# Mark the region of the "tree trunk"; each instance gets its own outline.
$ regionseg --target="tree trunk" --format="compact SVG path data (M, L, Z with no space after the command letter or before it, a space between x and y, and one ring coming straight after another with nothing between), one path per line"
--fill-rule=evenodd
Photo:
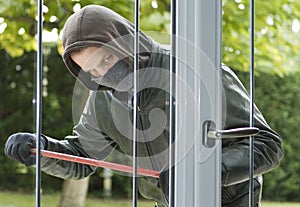
M104 168L103 174L104 176L103 181L103 185L104 197L109 198L111 197L112 193L112 174L113 174L111 170L106 168Z
M65 180L63 184L61 197L59 207L84 207L89 183L89 177L79 180ZM89 92L89 90L88 90L79 83L79 81L76 81L76 83L74 87L72 105L73 103L72 109L72 113L73 121L75 125L77 124L79 120L85 105Z
M85 206L85 202L88 189L89 181L89 177L79 180L65 180L63 184L62 193L60 201L59 207L83 207Z

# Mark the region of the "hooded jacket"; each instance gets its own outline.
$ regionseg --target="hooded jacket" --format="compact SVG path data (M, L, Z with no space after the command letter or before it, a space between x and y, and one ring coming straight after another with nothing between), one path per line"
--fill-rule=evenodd
M73 14L67 21L63 30L63 42L64 48L63 59L69 71L89 89L90 93L79 123L74 127L72 136L67 136L64 140L60 141L47 137L48 142L47 149L54 151L98 159L112 159L116 162L124 161L125 157L132 158L132 138L133 108L131 91L120 91L93 82L89 73L85 73L70 57L71 52L90 46L104 47L114 52L132 68L133 58L134 27L129 21L112 11L104 7L94 5L90 5ZM139 166L145 168L161 171L168 161L169 109L168 77L169 71L169 51L163 48L157 43L141 32L139 47L140 55L139 64L140 68L139 73L138 109L137 122L138 127L137 154ZM229 207L241 207L248 206L248 183L249 137L241 137L237 139L227 139L222 141L222 206ZM276 132L269 127L259 110L255 106L254 121L254 126L259 128L261 132L254 136L254 172L255 204L259 205L262 187L262 179L261 175L277 167L283 155L281 139ZM222 64L222 82L225 95L223 99L227 114L223 117L224 129L249 126L248 122L250 101L246 90L233 72L226 66ZM80 179L93 173L95 168L90 166L42 157L42 170L49 174L63 178ZM141 177L139 184L139 190L144 197L157 200L160 206L168 206L168 202L156 179Z

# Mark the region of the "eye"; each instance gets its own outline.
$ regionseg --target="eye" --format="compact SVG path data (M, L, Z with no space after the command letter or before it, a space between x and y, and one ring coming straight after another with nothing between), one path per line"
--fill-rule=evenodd
M114 55L113 54L109 54L104 58L103 63L105 65L110 65L114 58Z

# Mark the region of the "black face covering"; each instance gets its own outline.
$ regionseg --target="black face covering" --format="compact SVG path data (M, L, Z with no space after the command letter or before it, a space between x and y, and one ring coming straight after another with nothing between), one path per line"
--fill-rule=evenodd
M125 91L130 90L133 86L133 72L130 66L125 61L121 60L116 63L103 77L97 78L93 78L92 76L91 80L97 83L97 84L106 86L114 89L120 91Z

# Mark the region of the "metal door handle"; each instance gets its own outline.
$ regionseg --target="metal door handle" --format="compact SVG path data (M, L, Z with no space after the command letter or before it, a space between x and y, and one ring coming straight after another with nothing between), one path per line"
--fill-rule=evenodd
M219 139L220 138L224 139L225 138L236 138L241 137L254 135L258 133L259 131L259 129L255 127L244 127L240 128L237 128L225 130L209 130L207 134L208 137L211 138Z
M217 130L215 129L216 127L214 122L212 121L205 121L203 125L203 145L207 147L212 147L214 146L217 139L236 138L242 137L255 135L255 134L259 133L259 129L255 127L244 127L231 129L225 130Z

